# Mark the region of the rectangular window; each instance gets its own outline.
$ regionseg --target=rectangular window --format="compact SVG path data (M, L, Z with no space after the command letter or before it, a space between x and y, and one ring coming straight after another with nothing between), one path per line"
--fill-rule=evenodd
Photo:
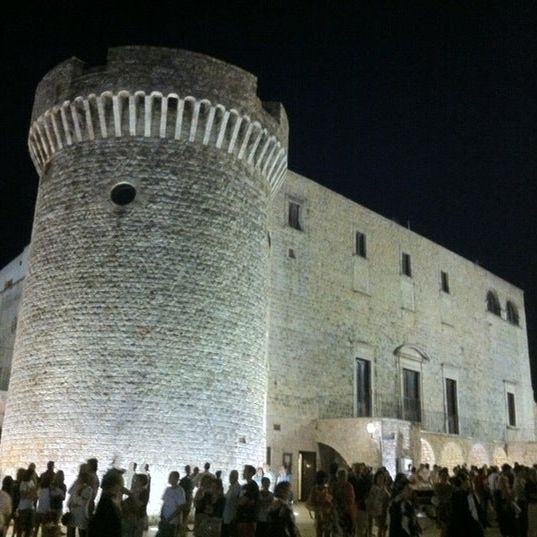
M362 233L357 231L355 235L355 254L361 257L365 258L367 257L366 246L366 238L365 234Z
M356 359L356 417L364 417L371 416L371 372L370 361L361 359Z
M509 392L507 393L508 415L508 425L514 427L516 427L516 413L515 400L515 396L513 393Z
M412 276L411 263L411 259L409 254L403 252L402 255L402 274L406 275L406 276L410 277Z
M446 378L446 398L447 420L447 432L450 434L459 434L458 414L457 393L457 384L456 380Z
M419 372L407 369L403 369L403 419L414 422L421 422L421 417L420 386Z
M265 461L267 465L270 465L271 463L271 448L272 447L268 446L266 448L266 456Z
M301 208L299 204L294 202L289 202L288 209L288 225L293 228L297 230L302 230L301 219Z
M449 281L447 272L441 271L441 288L443 292L448 293L450 292L449 287Z

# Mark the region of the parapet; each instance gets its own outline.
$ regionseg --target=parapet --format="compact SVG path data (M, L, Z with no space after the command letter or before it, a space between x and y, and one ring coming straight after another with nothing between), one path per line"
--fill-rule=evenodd
M255 76L237 67L204 55L187 51L152 47L121 47L108 50L107 65L91 67L76 58L65 61L54 68L44 77L37 88L29 137L30 153L39 174L54 154L70 145L109 138L136 137L164 138L212 146L234 155L262 173L269 181L272 192L276 191L284 177L287 165L288 121L281 103L261 102L257 95L257 80Z

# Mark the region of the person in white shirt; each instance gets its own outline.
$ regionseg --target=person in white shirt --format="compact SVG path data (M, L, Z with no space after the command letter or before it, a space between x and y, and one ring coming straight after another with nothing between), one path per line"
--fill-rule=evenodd
M498 482L499 476L498 469L496 466L492 466L490 470L490 472L487 479L490 492L493 497L495 493L498 489Z
M169 475L168 482L170 486L167 487L162 497L163 504L161 510L161 517L159 525L159 537L177 537L180 526L181 513L183 506L186 502L185 492L179 484L179 472L173 470Z
M38 490L38 497L33 535L37 537L41 525L44 525L48 518L51 510L51 498L50 491L51 479L48 474L43 474L40 480Z

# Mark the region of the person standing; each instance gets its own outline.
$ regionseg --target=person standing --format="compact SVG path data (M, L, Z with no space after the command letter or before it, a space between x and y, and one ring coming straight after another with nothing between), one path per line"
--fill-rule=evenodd
M186 532L188 528L187 524L191 509L193 500L193 494L194 486L191 475L191 469L190 465L186 465L184 468L185 473L184 477L180 480L179 484L184 491L185 495L185 503L183 507L182 514L182 525L183 533L187 533Z
M246 482L241 488L237 504L237 514L236 516L238 537L255 537L257 510L259 498L259 489L253 478L256 473L256 469L250 465L245 465L243 471L243 478Z
M106 472L102 480L101 487L102 493L98 504L94 514L89 522L88 531L88 537L122 537L122 526L120 506L118 504L118 498L121 498L121 493L124 489L124 481L122 471L112 468Z
M264 477L267 477L270 481L270 489L269 487L270 492L273 492L276 484L276 479L274 474L269 464L265 463L263 466L263 469Z
M55 475L52 471L52 474L48 473L43 473L39 480L38 493L38 500L37 504L33 536L37 537L40 527L44 527L48 523L52 522L51 503L51 495L50 493L51 479L50 475Z
M528 528L527 537L537 537L537 469L534 467L528 470L528 478L525 485L525 493L528 504Z
M62 515L63 507L63 503L66 497L66 489L64 473L62 470L58 470L56 473L50 488L51 502L51 510L53 514L54 520L57 525L60 520Z
M35 471L33 468L29 467L25 472L19 487L20 497L18 508L19 521L18 526L17 537L31 537L34 521L34 508L37 497L36 479L34 479Z
M135 474L131 478L132 485L127 498L122 501L121 508L123 537L142 537L145 528L147 515L147 505L149 500L149 496L147 487L148 479L146 474Z
M514 501L514 496L512 488L512 477L510 465L504 464L497 482L497 488L495 494L495 505L498 524L502 537L515 537L516 533L516 511Z
M256 537L271 537L271 533L270 524L268 520L268 512L272 503L274 498L273 494L270 490L270 480L266 477L261 478L261 489L259 495L259 501L257 515Z
M0 491L0 537L6 537L13 510L12 495L13 480L11 476L5 476L2 482L2 488Z
M295 523L294 514L289 504L291 496L291 488L290 483L286 481L282 481L276 485L274 492L274 500L268 512L268 519L270 527L270 537L299 537L299 533Z
M236 537L237 534L236 529L236 513L238 500L241 490L239 482L238 470L232 470L229 475L229 487L225 495L225 504L223 518L222 537Z
M20 517L18 512L18 508L20 500L20 487L25 475L26 470L23 468L18 468L16 474L16 478L13 482L12 494L13 510L12 516L13 522L13 535L18 537L21 535L20 524Z
M161 515L157 537L177 537L180 526L182 510L186 500L184 491L179 484L180 473L176 471L171 471L168 480L169 485L166 489L162 497L163 504L161 510Z
M221 537L222 523L222 517L225 504L222 483L219 479L207 476L202 480L207 483L203 490L203 496L196 498L196 514L199 515L198 523L194 531L195 537Z
M256 473L253 478L257 485L261 490L262 480L264 476L264 471L262 467L258 467Z
M436 508L436 524L438 529L440 529L440 537L447 537L447 531L451 513L451 499L453 491L453 487L449 482L448 468L442 468L438 474L438 480L433 489L434 493L433 502Z
M357 507L355 501L355 496L354 489L347 479L348 475L346 469L339 469L337 473L337 480L334 487L334 502L337 526L340 532L343 537L354 537L356 527L355 525L357 514Z
M289 473L286 465L282 465L279 470L279 472L276 480L277 484L283 482L290 482L291 480L291 474Z
M397 475L393 485L392 496L392 501L389 508L390 520L389 537L419 537L421 530L417 520L413 498L413 491L410 486L410 482L406 475L401 473Z
M209 478L214 478L215 476L210 470L211 464L207 461L204 465L204 471L199 473L196 477L196 484L199 488L201 481L205 476L211 477Z
M91 458L87 460L86 466L86 470L88 474L89 478L89 483L92 488L93 493L90 504L89 509L89 516L93 513L95 506L95 502L98 492L100 483L97 475L98 467L98 460L95 458Z
M373 522L377 527L377 537L385 537L387 526L387 513L390 496L386 484L386 480L384 472L382 470L378 470L375 474L373 480L373 484L371 488L367 499L366 499L368 518L369 535L372 535Z
M476 498L471 490L468 476L463 470L452 481L454 489L451 499L451 509L447 533L448 537L484 537L483 529L480 523Z
M39 479L39 483L40 483L42 479L48 477L50 481L51 484L54 479L55 475L54 467L55 469L55 462L53 461L48 461L47 464L47 470L40 475Z
M86 537L90 513L90 507L93 496L93 490L90 484L90 477L84 464L75 483L70 490L71 495L68 501L68 507L72 515L71 524L68 528L67 537L75 537L75 530L78 529L78 537Z
M328 475L321 470L316 473L316 484L312 489L307 503L307 507L314 515L316 533L316 537L330 537L334 523L333 518L333 499L330 493L327 485L328 481Z

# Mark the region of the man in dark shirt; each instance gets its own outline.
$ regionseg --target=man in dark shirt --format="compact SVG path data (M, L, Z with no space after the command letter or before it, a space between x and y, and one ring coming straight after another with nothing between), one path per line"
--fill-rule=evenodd
M124 482L122 472L115 469L110 469L103 478L101 486L102 490L102 494L95 513L89 522L88 537L122 537L122 531L121 512L117 503L117 499L124 487Z
M241 488L240 494L237 504L237 510L236 517L237 523L238 537L255 537L256 529L257 508L259 499L259 489L257 484L253 479L257 469L250 465L245 465L243 471L243 479L247 481Z
M48 461L47 466L47 471L43 472L39 478L39 482L44 479L48 478L51 483L52 483L55 477L54 467L55 465L54 461Z
M184 477L180 480L179 484L183 489L185 493L185 503L183 507L182 516L182 524L183 528L187 528L186 527L192 504L193 496L193 492L194 486L191 475L191 469L190 465L186 465L184 468L185 473Z

